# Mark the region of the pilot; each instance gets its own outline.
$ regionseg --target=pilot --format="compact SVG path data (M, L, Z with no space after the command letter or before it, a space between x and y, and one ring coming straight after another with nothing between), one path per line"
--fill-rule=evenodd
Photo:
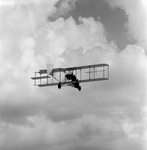
M65 77L69 80L76 81L76 77L77 76L73 75L73 73L69 74L66 74Z
M66 74L65 76L69 81L71 79L71 75L70 74Z
M72 81L76 81L76 76L74 75L72 75L71 78Z

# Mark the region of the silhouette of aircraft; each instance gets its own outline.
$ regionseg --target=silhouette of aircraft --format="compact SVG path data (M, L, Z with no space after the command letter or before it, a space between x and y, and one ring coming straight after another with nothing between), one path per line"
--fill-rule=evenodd
M53 65L51 64L47 64L47 69L43 69L38 71L39 72L35 72L35 76L30 78L33 80L34 80L34 85L37 86L41 87L52 86L57 85L60 90L62 86L70 86L76 88L80 91L81 91L81 88L80 83L86 82L99 81L104 80L108 80L109 78L109 65L107 64L99 64L80 66L76 67L62 68L53 68Z

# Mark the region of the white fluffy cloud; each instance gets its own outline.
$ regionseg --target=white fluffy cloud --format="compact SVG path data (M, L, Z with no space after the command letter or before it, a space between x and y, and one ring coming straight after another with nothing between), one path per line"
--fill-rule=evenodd
M67 19L59 18L53 22L48 22L48 16L57 12L55 5L57 1L31 1L18 1L13 1L15 4L9 6L1 5L1 13L0 17L2 21L0 33L0 92L0 149L5 150L45 150L49 149L54 150L82 150L89 149L93 150L102 149L108 150L112 149L121 150L127 149L131 150L146 149L145 145L146 135L146 109L145 105L147 96L146 92L147 84L147 72L145 68L147 67L147 59L141 48L136 45L129 45L122 52L117 52L114 45L107 42L105 30L101 22L97 21L92 18L79 18L79 24L76 23L72 17ZM45 68L47 62L54 63L56 67L72 66L97 63L108 63L110 66L110 81L105 81L92 83L82 84L82 91L80 92L71 88L64 88L60 90L55 87L43 88L33 87L32 82L30 78L36 70ZM69 1L62 1L62 6L66 6L70 5ZM68 6L67 12L74 7Z

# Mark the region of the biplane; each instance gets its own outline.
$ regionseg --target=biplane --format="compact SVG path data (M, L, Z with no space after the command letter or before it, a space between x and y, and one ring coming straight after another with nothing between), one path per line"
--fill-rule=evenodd
M57 85L59 89L64 86L70 86L76 88L80 91L81 91L81 88L80 83L86 82L99 81L104 80L108 80L109 78L109 65L107 64L99 64L80 66L76 67L60 68L53 68L53 65L51 64L47 64L47 69L43 69L38 71L39 72L35 72L35 76L30 78L34 80L34 85L37 86L41 87L52 86Z

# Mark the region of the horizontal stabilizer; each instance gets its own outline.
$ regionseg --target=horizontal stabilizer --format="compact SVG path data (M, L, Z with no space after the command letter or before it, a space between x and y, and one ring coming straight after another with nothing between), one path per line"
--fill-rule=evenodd
M45 69L41 70L39 70L39 73L42 74L46 74L47 72L47 70Z

